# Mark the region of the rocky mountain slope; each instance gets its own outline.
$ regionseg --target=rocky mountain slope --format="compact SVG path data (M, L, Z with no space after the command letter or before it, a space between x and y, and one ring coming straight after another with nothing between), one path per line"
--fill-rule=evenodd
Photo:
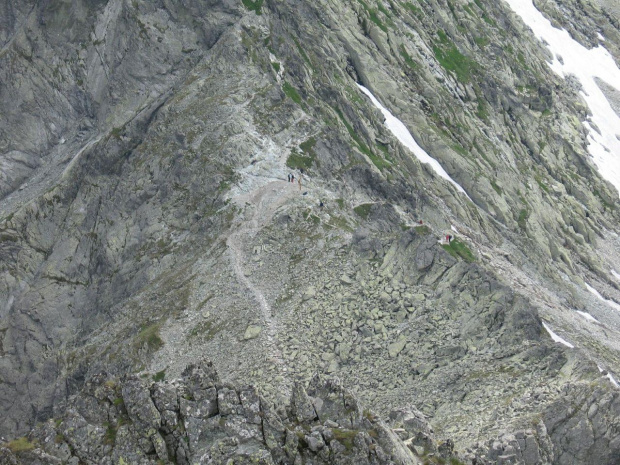
M428 426L417 411L394 411L392 417L403 428L391 429L371 412L362 408L351 394L333 382L314 378L307 392L302 386L296 385L286 410L272 406L251 386L241 388L221 383L210 362L187 366L181 379L171 383L155 382L150 385L142 379L134 377L120 381L100 374L87 381L84 390L67 403L63 417L40 426L31 436L11 443L0 451L0 464L27 463L164 463L263 464L288 463L371 464L420 464L424 460L450 460L460 463L449 443L437 445ZM397 434L405 436L413 435L405 442Z
M548 65L554 57L507 2L448 0L405 1L303 0L57 0L46 2L2 0L0 7L0 407L0 434L13 440L46 420L66 418L68 401L103 371L110 379L148 372L166 379L181 378L184 368L207 355L227 383L255 384L268 402L285 405L298 384L306 385L316 373L334 377L378 415L413 406L427 418L439 442L450 439L467 460L480 456L501 463L617 463L620 458L618 407L620 264L618 193L605 170L598 170L589 152L591 113L576 77L560 77ZM585 47L603 46L620 63L618 13L603 2L551 0L535 4L556 27L563 27ZM385 117L361 86L397 118L453 182L420 161L384 123ZM617 113L619 82L599 84ZM150 445L126 433L141 446L143 460L156 460ZM102 417L118 410L106 404L88 424L101 426ZM116 446L95 441L94 449L111 458ZM450 245L437 243L447 233L456 237ZM302 182L287 183L289 172Z

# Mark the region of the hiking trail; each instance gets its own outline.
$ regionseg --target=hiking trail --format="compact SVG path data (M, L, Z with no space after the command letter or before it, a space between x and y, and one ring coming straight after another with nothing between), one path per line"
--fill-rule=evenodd
M258 315L262 329L259 337L267 350L269 360L273 362L282 376L286 378L286 363L278 346L277 336L278 332L277 321L273 318L271 307L261 289L252 282L251 274L245 270L245 264L249 262L244 251L247 245L263 227L269 224L277 209L298 192L296 185L289 184L284 180L274 180L234 199L237 206L246 209L246 214L238 225L235 231L230 234L227 240L227 245L230 250L231 264L239 282L245 286L258 304L259 311Z

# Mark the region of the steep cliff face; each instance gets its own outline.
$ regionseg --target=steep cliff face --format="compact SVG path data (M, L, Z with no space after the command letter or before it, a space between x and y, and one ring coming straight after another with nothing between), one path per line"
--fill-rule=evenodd
M586 463L589 456L608 464L617 459L618 390L610 381L620 369L617 261L619 257L617 192L588 154L588 107L575 78L562 78L549 67L550 53L507 2L429 0L420 2L210 0L5 2L0 7L0 169L0 433L15 438L39 422L61 414L62 400L77 392L88 377L103 370L116 376L147 370L174 377L206 352L228 381L257 384L271 402L286 400L295 382L307 382L317 371L340 377L345 385L381 415L403 405L414 405L427 416L436 433L471 455L509 463ZM617 60L620 37L617 17L606 7L578 1L538 5L544 13L586 47L602 43ZM618 83L599 84L613 105ZM428 154L444 169L443 174L418 159ZM547 331L556 331L573 349L553 342ZM449 233L457 238L449 245L436 242ZM407 130L420 147L408 144Z

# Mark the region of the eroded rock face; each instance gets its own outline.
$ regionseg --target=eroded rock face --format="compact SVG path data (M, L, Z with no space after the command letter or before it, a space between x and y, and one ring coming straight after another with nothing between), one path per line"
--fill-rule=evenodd
M448 455L453 446L479 461L580 463L592 456L601 463L614 463L617 448L615 390L596 370L596 362L617 373L619 318L584 288L584 280L610 299L620 300L617 281L609 271L619 262L617 193L592 169L582 122L588 116L574 79L561 80L548 69L546 51L503 2L401 1L386 2L273 0L5 2L0 5L0 427L0 434L13 439L52 417L64 419L77 433L45 454L69 461L73 449L112 461L181 460L230 457L250 440L255 460L293 460L300 447L318 461L352 443L364 458L376 443L393 458L402 452L389 431L343 438L312 427L357 428L365 421L361 401L383 415L403 406L417 406L398 420L417 452ZM595 46L599 29L616 57L619 33L612 17L584 2L551 0L538 6L585 43ZM410 129L416 139L468 193L470 201L417 161L384 125L383 117L356 86L361 82ZM127 378L120 390L95 380L99 371L119 379L144 370L186 380L176 385ZM541 318L578 347L574 352L552 343L541 325ZM205 366L182 371L206 353L224 376L221 381ZM315 372L337 376L353 398L337 385L312 382ZM289 416L269 405L283 405L289 391L293 397ZM581 321L574 309L591 312L599 323ZM256 391L234 386L256 384L269 402L257 401ZM303 171L303 184L286 183L287 174ZM459 237L452 247L437 242L448 233ZM300 438L292 420L312 426ZM114 442L108 437L105 422L116 425ZM64 401L84 389L72 405ZM440 449L432 435L445 439Z
M102 463L131 463L226 464L230 463L277 464L313 463L322 464L420 464L417 457L385 424L368 411L363 412L353 397L334 380L314 380L309 390L314 396L309 396L302 386L296 385L288 412L277 411L252 387L237 387L220 383L209 361L187 367L182 378L171 383L149 383L143 378L133 377L120 381L101 375L89 380L85 390L67 401L67 413L35 429L24 441L24 450L18 452L15 443L0 449L0 464ZM314 412L304 415L299 409Z
M384 421L367 408L336 379L315 376L307 387L295 384L287 406L275 407L252 386L241 387L221 382L210 361L204 361L187 367L180 379L169 382L150 382L147 374L139 377L133 376L120 380L107 374L99 374L86 381L84 389L66 401L61 415L38 426L25 437L0 446L0 465L75 463L135 463L222 464L237 463L282 464L314 463L319 464L386 464L399 465L443 462L480 464L531 465L558 463L585 463L593 456L601 464L617 463L615 419L619 396L585 386L572 387L585 400L579 409L568 411L558 405L548 408L533 428L504 434L472 449L458 450L451 439L438 440L426 416L412 405L393 410Z

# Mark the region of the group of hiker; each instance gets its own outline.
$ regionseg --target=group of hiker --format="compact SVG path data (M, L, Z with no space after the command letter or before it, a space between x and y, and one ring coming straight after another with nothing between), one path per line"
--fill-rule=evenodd
M303 169L301 171L298 177L297 176L297 181L299 186L299 190L301 190L302 186ZM295 183L296 176L294 174L290 173L288 175L288 182L291 183Z

